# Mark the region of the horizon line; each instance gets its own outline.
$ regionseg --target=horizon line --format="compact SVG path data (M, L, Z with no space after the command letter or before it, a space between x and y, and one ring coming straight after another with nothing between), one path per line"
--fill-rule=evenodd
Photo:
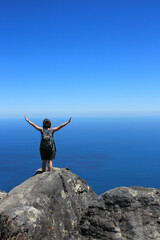
M91 113L83 112L78 112L70 113L66 112L62 113L62 112L56 113L58 112L52 113L32 113L28 114L27 112L26 116L28 116L31 118L43 118L44 116L49 117L59 118L60 117L132 117L153 116L160 116L160 112L144 112L140 111L130 112L120 112L116 111L114 112L89 112ZM0 119L23 119L25 114L16 113L18 114L0 114Z

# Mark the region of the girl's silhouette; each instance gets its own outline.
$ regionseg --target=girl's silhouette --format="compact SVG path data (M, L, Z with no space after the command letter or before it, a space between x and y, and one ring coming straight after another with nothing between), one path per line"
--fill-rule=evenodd
M56 149L55 143L53 137L54 132L58 131L60 129L68 124L71 120L71 118L66 122L57 127L53 128L51 128L51 121L48 119L44 119L43 122L43 128L39 127L32 122L28 120L26 116L25 115L25 120L32 126L41 133L41 134L40 153L42 161L42 171L46 171L46 164L48 160L48 170L51 171L52 171L52 159L55 159Z

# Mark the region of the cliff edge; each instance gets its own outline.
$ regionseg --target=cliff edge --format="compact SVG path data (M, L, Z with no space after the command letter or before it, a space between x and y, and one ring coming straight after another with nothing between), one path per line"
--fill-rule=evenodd
M160 193L159 189L138 187L121 187L110 190L99 196L97 196L84 180L70 171L65 169L54 168L52 172L48 172L40 173L40 170L32 177L10 191L0 202L0 239L5 240L27 240L31 239L38 240L101 240L160 240Z

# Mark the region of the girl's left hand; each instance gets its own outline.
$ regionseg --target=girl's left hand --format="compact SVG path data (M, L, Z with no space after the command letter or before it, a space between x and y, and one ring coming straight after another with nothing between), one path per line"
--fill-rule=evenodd
M26 121L28 121L27 117L26 116L25 114L24 116Z

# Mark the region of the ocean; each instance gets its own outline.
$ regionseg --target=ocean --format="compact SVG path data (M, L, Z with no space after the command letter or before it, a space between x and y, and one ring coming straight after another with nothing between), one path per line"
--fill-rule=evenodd
M83 178L98 195L108 190L121 186L138 186L160 188L160 117L96 117L80 118L76 117L66 126L55 133L54 137L57 149L56 158L53 162L53 166L61 168L68 168L74 173ZM33 175L36 170L41 167L41 161L39 151L40 137L40 133L31 126L23 119L0 119L0 131L1 135L0 142L0 189L7 192ZM51 118L52 127L56 127L69 119L62 118ZM39 126L42 126L42 119L29 119Z

